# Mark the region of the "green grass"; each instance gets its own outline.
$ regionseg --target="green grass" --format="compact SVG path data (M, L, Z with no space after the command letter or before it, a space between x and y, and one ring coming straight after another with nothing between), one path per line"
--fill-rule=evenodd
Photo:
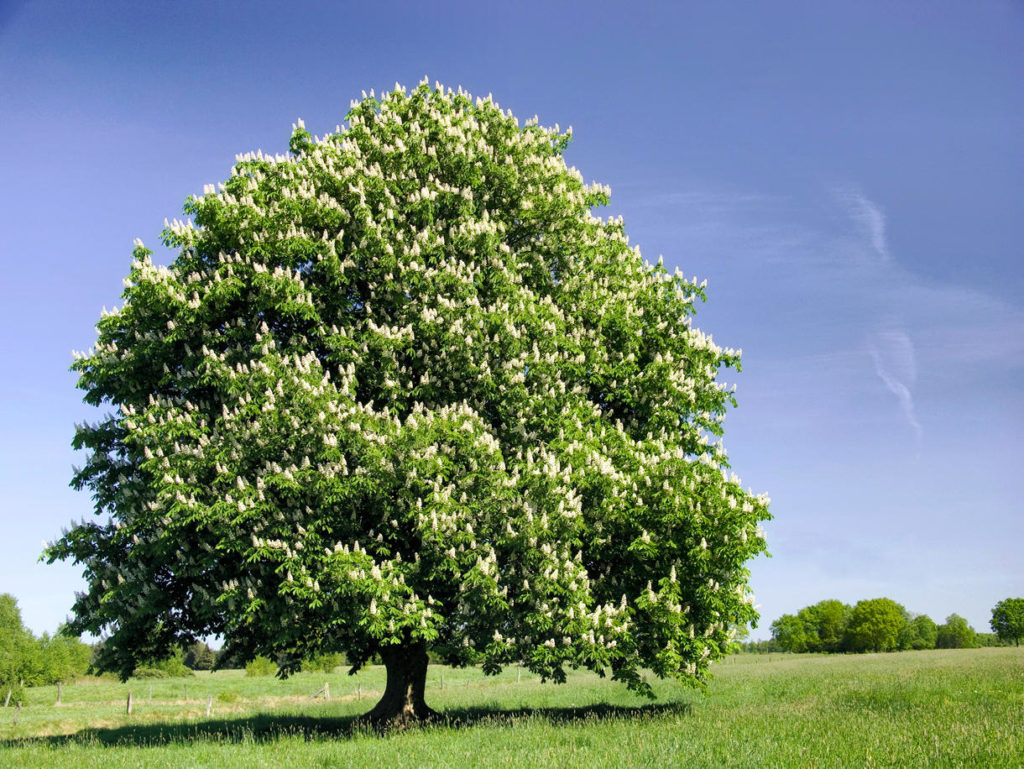
M928 766L1021 767L1024 763L1024 649L997 648L854 656L737 655L718 667L707 694L669 683L656 681L657 702L637 698L618 685L589 674L573 674L566 686L541 685L535 676L510 669L493 679L477 671L430 667L427 701L452 719L451 723L383 735L353 727L354 717L370 708L383 686L383 670L369 669L352 678L341 672L300 674L285 681L221 672L184 679L120 682L93 680L64 686L63 704L55 706L55 686L29 690L30 700L13 724L14 709L0 710L0 766L37 767L339 767L522 766L526 767L727 766L773 767ZM310 697L328 681L332 701ZM123 713L128 690L133 691L134 713ZM209 696L213 698L211 716L205 716Z

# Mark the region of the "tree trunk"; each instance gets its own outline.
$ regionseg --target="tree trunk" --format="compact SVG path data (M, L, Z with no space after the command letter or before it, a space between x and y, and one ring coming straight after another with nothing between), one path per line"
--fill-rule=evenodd
M428 663L426 643L420 642L398 646L386 646L380 651L386 670L387 678L386 689L381 699L372 710L359 719L363 722L381 726L401 726L435 718L439 715L426 704L424 698L425 682Z

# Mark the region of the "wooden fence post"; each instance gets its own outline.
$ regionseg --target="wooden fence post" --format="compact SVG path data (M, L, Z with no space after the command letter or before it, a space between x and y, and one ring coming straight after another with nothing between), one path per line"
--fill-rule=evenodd
M11 698L13 690L9 688L9 689L5 698L4 703L4 708L8 707L9 702Z
M328 701L330 700L329 682L325 682L324 690L325 700Z
M211 714L213 697L209 694L208 698L206 710L206 715L208 718Z
M357 684L357 700L361 700L361 684Z
M443 669L440 674L440 687L443 692L445 685Z
M133 704L132 693L129 689L127 696L126 715L132 715L132 706Z

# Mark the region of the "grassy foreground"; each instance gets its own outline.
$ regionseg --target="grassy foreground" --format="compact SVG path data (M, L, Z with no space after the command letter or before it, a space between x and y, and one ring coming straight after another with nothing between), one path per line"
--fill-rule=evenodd
M719 666L707 694L660 681L656 686L658 701L651 703L591 674L572 674L567 686L541 685L533 675L512 668L492 679L477 671L430 667L427 702L452 717L452 723L381 736L351 727L353 717L370 708L383 688L383 670L373 668L357 675L303 673L285 681L221 672L189 678L119 683L95 679L63 687L63 704L55 705L56 687L34 689L14 724L15 707L0 710L0 767L339 767L522 766L526 767L729 766L771 767L930 766L1024 767L1024 649L997 648L851 656L737 656ZM310 697L329 682L332 700ZM133 692L133 715L124 715L128 689Z

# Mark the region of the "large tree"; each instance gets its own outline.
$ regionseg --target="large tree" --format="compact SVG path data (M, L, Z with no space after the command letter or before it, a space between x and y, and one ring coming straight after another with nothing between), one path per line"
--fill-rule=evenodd
M756 620L744 564L766 547L758 522L767 518L767 499L743 490L718 439L733 391L718 379L722 368L739 366L739 352L722 348L690 323L704 287L646 261L628 243L621 218L598 218L592 210L609 202L609 189L583 180L562 158L571 135L517 120L491 101L425 85L353 102L345 127L318 139L295 126L287 155L240 156L227 182L185 202L189 221L169 223L162 237L178 256L164 267L138 242L120 308L100 318L98 343L74 364L86 401L114 411L77 431L74 444L91 452L72 483L93 493L98 518L79 524L48 548L48 557L82 563L88 586L75 602L72 629L107 635L97 664L127 676L138 661L216 633L236 660L271 655L286 675L310 655L344 651L357 668L379 654L387 668L387 692L370 717L386 719L429 716L423 695L428 650L450 665L481 659L487 673L516 660L545 677L562 682L566 666L605 670L637 691L649 691L640 668L698 684L729 646L734 629Z
M1019 647L1020 638L1024 637L1024 598L1008 598L998 602L992 611L992 617L989 624L1000 640L1007 642L1013 641Z

